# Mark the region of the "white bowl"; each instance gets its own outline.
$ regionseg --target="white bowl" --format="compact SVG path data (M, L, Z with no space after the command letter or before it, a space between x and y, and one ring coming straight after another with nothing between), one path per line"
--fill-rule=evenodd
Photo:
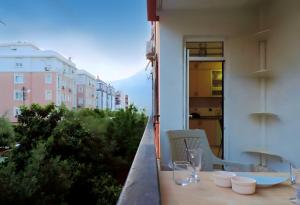
M256 180L253 179L248 177L247 177L236 176L231 178L232 188L233 191L240 194L251 194L255 193L256 185Z
M232 172L222 171L216 171L214 174L214 182L217 186L224 187L231 187L231 178L235 176L236 176L236 174Z

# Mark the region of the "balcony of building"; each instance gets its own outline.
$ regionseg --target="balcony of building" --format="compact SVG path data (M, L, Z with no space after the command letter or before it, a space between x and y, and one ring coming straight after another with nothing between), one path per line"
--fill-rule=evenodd
M150 40L147 44L147 57L153 64L154 127L151 132L145 132L151 141L151 146L146 146L151 150L151 154L137 152L137 156L126 184L119 200L119 204L192 204L291 204L289 198L294 195L291 175L292 165L299 166L298 151L299 138L297 137L299 109L295 109L300 97L296 95L296 80L300 78L299 65L299 58L294 54L299 53L298 39L299 31L299 1L290 0L286 1L276 0L257 1L245 0L215 1L193 0L186 1L168 0L148 0L148 20L152 22L152 31ZM175 184L172 174L172 147L169 140L168 130L190 130L196 128L204 130L213 152L216 144L218 149L213 153L227 160L249 164L251 168L246 173L254 178L258 175L268 180L276 178L285 181L274 186L263 184L257 177L256 192L248 196L236 194L231 188L221 188L215 186L213 172L204 169L200 173L200 182L183 187ZM221 131L212 131L211 121L216 121ZM151 175L139 168L152 165L153 167ZM147 161L147 157L155 158L155 151L157 151L156 160ZM214 142L210 136L215 134L219 136ZM214 168L228 170L226 166ZM205 64L206 71L200 71ZM155 183L154 188L149 185ZM241 170L232 170L239 173ZM135 173L144 180L139 179ZM206 87L203 82L208 82Z
M152 117L148 122L132 165L125 184L117 204L119 205L136 204L150 205L163 204L229 204L240 204L241 200L245 204L276 204L280 205L287 204L292 204L290 199L295 194L289 167L290 163L287 163L286 171L276 172L274 170L262 169L261 164L255 164L230 162L226 162L221 166L214 166L212 170L206 166L207 162L206 160L207 150L203 149L205 153L202 152L205 160L202 159L202 169L199 173L200 181L191 183L185 186L180 185L176 178L175 174L179 173L180 177L189 176L193 171L181 169L176 173L171 169L167 171L160 168L159 158L156 153L157 147L155 144L155 132ZM241 194L231 188L220 187L216 181L216 172L220 170L228 170L237 174L238 176L249 177L256 180L256 187L255 192L248 195ZM183 137L189 138L189 130L180 130L184 135ZM224 182L222 177L221 184ZM192 145L188 142L188 146ZM175 136L171 136L170 139ZM205 137L205 132L203 131Z

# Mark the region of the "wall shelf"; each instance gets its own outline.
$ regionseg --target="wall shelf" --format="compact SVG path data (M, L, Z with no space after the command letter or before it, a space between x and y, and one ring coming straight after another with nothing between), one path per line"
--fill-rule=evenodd
M269 69L261 69L263 70L258 70L250 74L251 77L260 78L268 78L272 76L272 71Z
M269 110L267 102L267 87L268 79L272 76L272 71L269 69L267 69L267 37L269 36L271 29L264 29L254 34L254 36L257 40L259 51L259 69L254 72L249 74L251 77L259 79L258 84L259 82L260 100L260 108L256 108L259 111L250 113L249 116L255 119L259 123L261 134L260 148L253 149L247 150L244 152L259 155L260 161L260 165L267 168L267 157L270 156L280 157L280 156L267 150L267 128L269 120L277 120L279 119L278 115L274 113L266 110Z
M272 152L267 149L263 148L250 148L252 149L248 149L245 151L243 152L251 153L255 153L265 155L271 156L275 157L282 158L280 155Z
M274 113L268 112L254 112L249 114L251 115L249 116L258 117L267 117L278 118L278 115Z
M247 153L260 155L259 156L259 162L260 160L259 165L265 167L267 166L267 158L275 158L273 157L277 158L282 161L283 160L282 156L278 155L280 154L274 153L265 148L251 148L253 149L248 149L245 151L243 152Z
M271 30L269 29L265 29L261 30L253 34L254 38L258 40L263 40L267 39L269 35Z

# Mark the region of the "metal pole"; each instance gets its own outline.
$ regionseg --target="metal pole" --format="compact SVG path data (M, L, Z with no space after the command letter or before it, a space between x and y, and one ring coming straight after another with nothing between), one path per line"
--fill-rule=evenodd
M26 90L24 86L22 88L22 95L23 105L25 105L26 97Z

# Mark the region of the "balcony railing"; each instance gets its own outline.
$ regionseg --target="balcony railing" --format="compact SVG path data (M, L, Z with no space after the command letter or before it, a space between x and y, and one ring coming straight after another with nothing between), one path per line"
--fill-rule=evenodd
M160 196L158 174L158 170L154 142L154 134L152 117L150 117L134 159L125 184L123 188L117 204L120 205L160 205Z

